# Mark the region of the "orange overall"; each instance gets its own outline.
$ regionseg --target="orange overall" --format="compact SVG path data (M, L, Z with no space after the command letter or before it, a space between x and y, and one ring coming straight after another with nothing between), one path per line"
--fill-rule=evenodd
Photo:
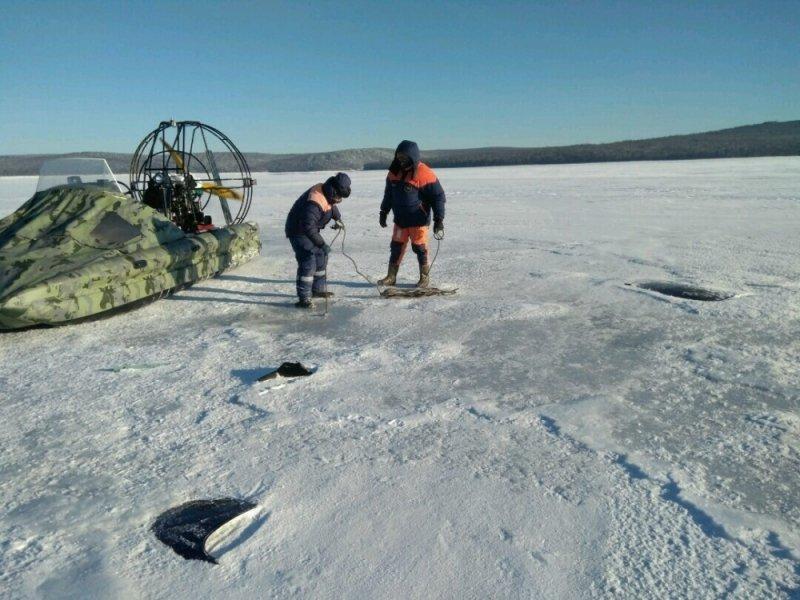
M390 263L399 266L402 261L409 239L411 242L412 248L417 256L420 265L425 266L428 264L428 236L429 228L427 225L406 227L400 227L395 222L392 237Z

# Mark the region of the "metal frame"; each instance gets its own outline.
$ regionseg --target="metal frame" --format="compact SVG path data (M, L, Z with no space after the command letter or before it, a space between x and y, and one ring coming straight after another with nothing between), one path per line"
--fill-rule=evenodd
M133 196L140 200L153 174L160 172L185 173L174 162L164 142L168 144L182 156L186 171L191 171L194 165L196 172L191 174L197 182L213 182L238 191L242 196L242 201L233 201L240 204L238 211L232 213L226 200L205 192L206 198L200 203L204 209L214 197L220 202L226 225L242 223L249 212L252 200L253 187L256 183L252 176L244 156L227 136L217 129L198 121L162 121L157 128L152 131L142 140L134 153L130 167L130 185ZM208 140L217 141L227 150L226 155L232 156L239 176L221 177L217 170L214 154L208 144ZM161 149L157 149L157 142L161 142ZM197 155L203 155L204 161Z

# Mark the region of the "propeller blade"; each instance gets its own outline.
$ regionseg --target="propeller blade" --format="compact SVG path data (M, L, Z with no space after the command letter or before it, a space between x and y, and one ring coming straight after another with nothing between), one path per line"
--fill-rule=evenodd
M205 152L208 165L211 169L214 181L217 185L221 186L222 183L220 177L219 172L213 152L208 146L204 130L201 128L201 133L205 148ZM230 211L230 208L226 199L220 196L220 206L227 225L233 223L233 217Z
M199 182L198 187L219 197L224 199L237 200L242 201L242 194L235 190L230 188L228 188L213 182Z
M176 164L176 165L181 171L185 171L184 163L183 159L179 153L169 144L166 141L162 140L162 144L166 147Z

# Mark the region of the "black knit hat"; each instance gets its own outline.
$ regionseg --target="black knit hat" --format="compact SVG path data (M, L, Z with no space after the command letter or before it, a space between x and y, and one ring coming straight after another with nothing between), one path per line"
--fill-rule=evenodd
M349 177L346 173L340 172L333 176L328 178L325 183L331 187L340 198L348 198L351 192L351 181Z

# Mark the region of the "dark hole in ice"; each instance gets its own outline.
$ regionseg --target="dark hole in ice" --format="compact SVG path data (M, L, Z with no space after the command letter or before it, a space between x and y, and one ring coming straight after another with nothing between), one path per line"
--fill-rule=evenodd
M205 552L205 542L213 532L232 519L256 507L254 503L244 500L232 498L220 498L222 499L192 501L170 509L158 516L151 529L159 540L171 548L183 558L201 560L217 564L216 559Z
M675 297L686 299L701 301L720 301L728 299L734 296L734 294L690 285L673 282L652 281L633 284L640 288Z
M315 369L306 368L302 363L296 362L284 362L277 368L265 374L258 378L258 381L264 381L275 378L279 375L285 377L291 377L308 376L314 373Z

